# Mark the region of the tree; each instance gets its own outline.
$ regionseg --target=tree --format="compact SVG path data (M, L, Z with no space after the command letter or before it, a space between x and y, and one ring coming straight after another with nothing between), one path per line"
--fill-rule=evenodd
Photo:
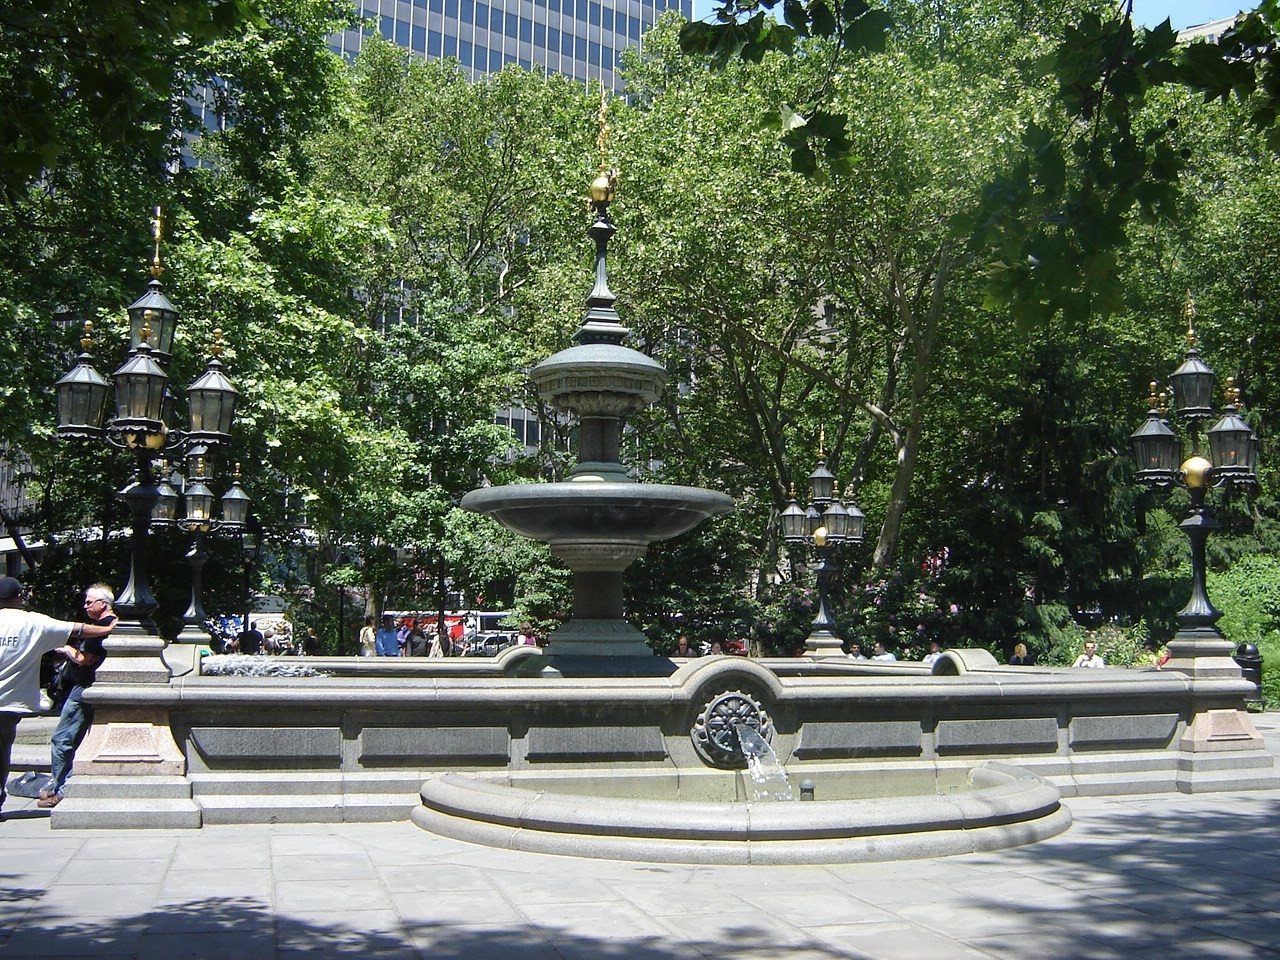
M1122 300L1117 258L1137 220L1173 216L1185 155L1171 147L1169 123L1142 115L1151 90L1176 84L1223 102L1234 96L1250 104L1246 123L1264 132L1272 150L1280 146L1280 47L1276 35L1280 4L1267 0L1214 42L1179 47L1168 20L1153 30L1134 29L1131 0L1118 8L1100 5L1071 20L1051 19L1062 40L1038 64L1058 85L1047 114L1027 118L1020 142L1003 173L989 180L985 200L977 215L958 218L956 225L991 266L990 294L1006 304L1015 321L1040 325L1059 312L1074 320L1117 311ZM883 48L892 13L901 9L901 21L918 27L931 19L917 3L890 4L886 10L871 9L863 0L784 0L782 24L768 15L778 0L723 0L712 24L688 23L680 37L686 52L705 55L721 66L734 56L757 62L769 51L823 56L833 78L844 59ZM850 156L848 115L831 106L833 83L806 86L807 101L780 102L774 113L797 170L811 175L819 170L817 144L834 171L843 168ZM937 30L938 48L946 48L947 31ZM1034 27L1036 18L1022 16L1020 26Z

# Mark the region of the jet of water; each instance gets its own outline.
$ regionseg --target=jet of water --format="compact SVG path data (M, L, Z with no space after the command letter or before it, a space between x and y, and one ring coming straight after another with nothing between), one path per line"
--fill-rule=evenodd
M747 723L733 723L732 727L747 763L747 767L752 781L752 801L796 801L797 797L782 764L769 744L754 727Z

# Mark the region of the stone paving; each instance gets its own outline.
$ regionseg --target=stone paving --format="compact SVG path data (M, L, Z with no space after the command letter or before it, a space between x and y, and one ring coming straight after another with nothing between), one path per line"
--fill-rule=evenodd
M1280 791L1069 800L1076 823L1064 834L1033 846L987 854L898 863L789 867L702 867L601 861L507 852L435 837L408 823L309 825L213 826L197 831L54 831L34 802L10 798L0 830L0 956L7 960L57 957L227 960L346 957L500 960L695 960L699 958L942 960L957 958L1154 958L1280 958ZM1273 753L1280 753L1280 717L1256 717Z

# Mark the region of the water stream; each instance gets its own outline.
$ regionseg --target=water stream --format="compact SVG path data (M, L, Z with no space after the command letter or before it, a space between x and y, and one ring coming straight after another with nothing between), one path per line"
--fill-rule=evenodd
M782 764L769 744L754 727L744 723L733 723L732 727L747 763L747 768L751 778L752 801L796 801L797 797Z

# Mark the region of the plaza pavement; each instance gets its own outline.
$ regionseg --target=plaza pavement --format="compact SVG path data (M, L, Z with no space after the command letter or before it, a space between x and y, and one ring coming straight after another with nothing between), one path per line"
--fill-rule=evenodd
M211 826L198 831L50 831L47 811L11 797L0 830L0 958L101 957L219 960L352 957L437 960L680 960L701 958L937 960L956 958L1157 958L1161 960L1280 957L1280 791L1068 800L1076 821L1065 834L1032 846L987 854L897 863L788 867L705 867L600 861L501 851L435 837L407 822L386 824ZM1280 755L1280 715L1255 717L1272 753Z

